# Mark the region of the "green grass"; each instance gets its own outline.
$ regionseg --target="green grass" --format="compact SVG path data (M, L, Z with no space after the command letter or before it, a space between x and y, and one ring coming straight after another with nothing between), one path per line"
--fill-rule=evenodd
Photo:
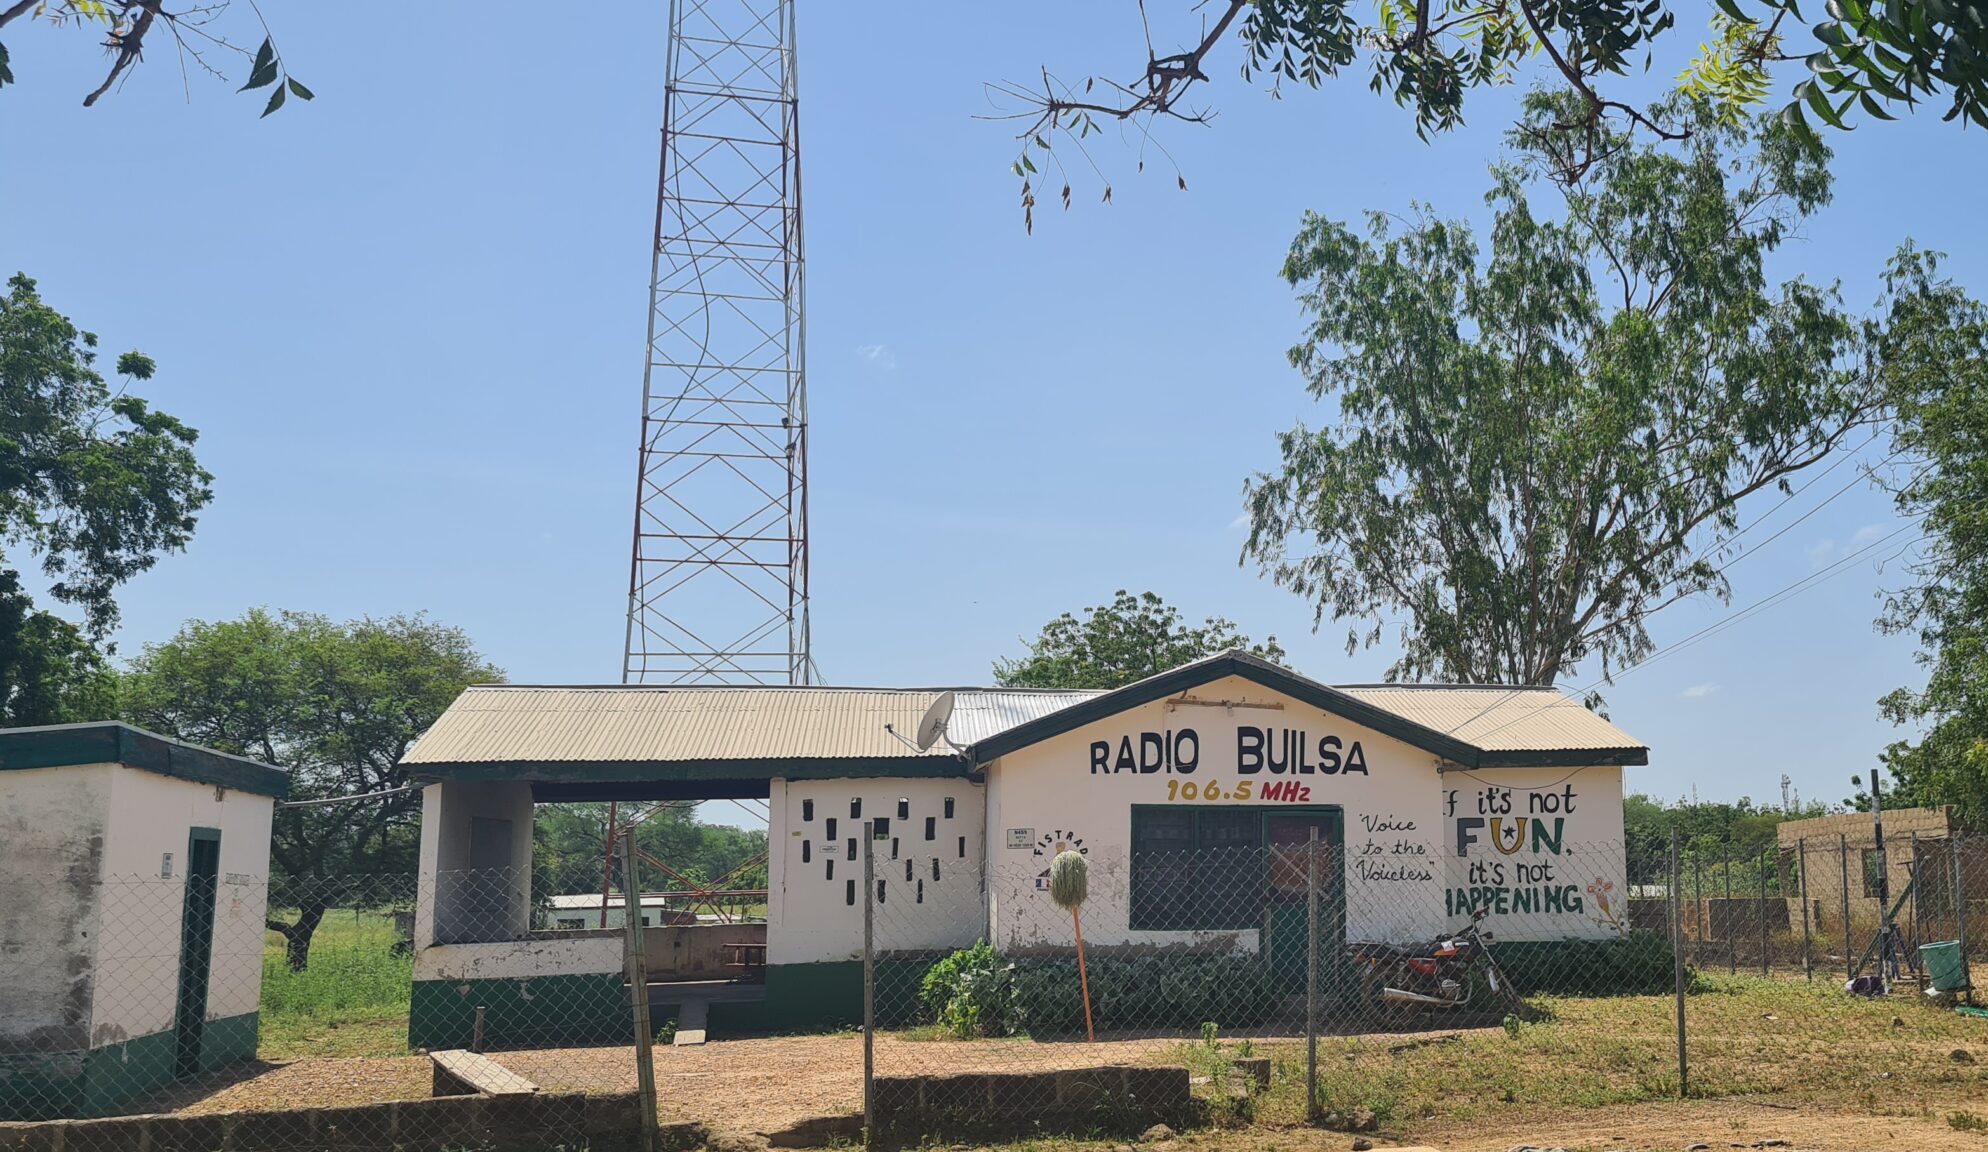
M1400 1135L1432 1123L1454 1125L1508 1119L1521 1114L1595 1110L1676 1098L1678 1090L1674 1004L1668 995L1535 999L1549 1014L1512 1032L1500 1029L1384 1041L1353 1037L1321 1041L1319 1058L1321 1109L1345 1115L1361 1109L1375 1113L1384 1131ZM1687 1037L1693 1098L1742 1096L1800 1107L1841 1108L1881 1115L1945 1115L1955 1103L1988 1099L1988 1031L1966 1017L1913 1002L1910 995L1876 1001L1849 997L1832 984L1711 976L1687 1002ZM1274 1059L1273 1088L1256 1110L1259 1121L1296 1124L1304 1115L1302 1044L1260 1040L1257 1051ZM1983 1065L1950 1058L1961 1047L1983 1054Z
M391 915L342 908L328 912L315 935L307 969L293 972L287 963L283 938L272 931L266 935L261 1000L261 1038L258 1055L268 1061L310 1056L376 1056L405 1054L412 971L411 956L393 954L394 935Z

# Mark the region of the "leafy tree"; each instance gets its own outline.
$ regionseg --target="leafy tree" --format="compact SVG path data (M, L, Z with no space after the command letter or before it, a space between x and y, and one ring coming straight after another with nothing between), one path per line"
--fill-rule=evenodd
M313 934L325 911L359 888L361 875L410 871L416 866L420 798L399 761L419 735L471 684L500 681L504 674L478 654L466 633L418 615L336 622L320 614L255 610L234 621L191 621L165 643L147 645L122 682L122 709L127 720L175 737L259 759L291 772L291 800L364 795L360 801L278 809L271 857L287 905L299 908L296 922L272 920L269 927L286 937L289 963L305 968Z
M689 881L701 884L715 883L767 851L766 831L705 823L698 818L694 803L685 802L662 808L643 819L636 832L637 848L669 865ZM609 834L609 806L603 802L544 805L534 821L534 860L541 891L565 894L600 892ZM764 859L743 871L726 886L736 889L765 889L768 879ZM615 815L623 822L642 817L648 806L623 803ZM676 888L677 882L645 869L645 888L653 889L660 883ZM618 854L614 865L615 887L620 890Z
M264 36L254 52L232 38L231 27L248 27L246 20L230 19L231 0L208 0L170 12L162 0L0 0L0 29L18 20L39 21L55 29L70 29L93 38L99 36L111 62L105 79L82 100L89 108L128 75L128 70L141 61L147 44L157 45L162 35L170 40L183 72L199 71L226 82L225 67L238 59L247 68L242 92L274 86L261 114L266 116L283 107L289 95L308 102L314 94L289 74L255 3L245 6ZM0 89L16 82L7 45L0 42Z
M1605 676L1652 652L1646 621L1670 604L1698 595L1729 598L1723 564L1733 556L1739 503L1819 461L1883 412L1882 320L1863 325L1841 308L1837 290L1796 279L1769 285L1763 259L1830 195L1824 147L1775 119L1730 126L1701 103L1678 108L1696 127L1686 146L1641 145L1616 132L1589 178L1564 188L1557 218L1533 203L1539 175L1569 145L1555 125L1568 116L1570 97L1537 95L1510 139L1514 160L1493 169L1489 260L1466 223L1421 212L1407 221L1372 213L1366 233L1308 214L1284 264L1310 325L1290 356L1316 398L1338 397L1339 422L1317 430L1301 424L1280 437L1282 466L1245 486L1251 530L1245 552L1278 582L1313 602L1317 619L1352 620L1348 648L1380 641L1384 614L1404 616L1394 678L1545 685L1592 657Z
M1158 48L1144 2L1137 8L1145 30L1146 62L1128 81L1095 74L1066 83L1043 69L1040 84L996 83L989 89L1012 102L1022 148L1013 170L1023 181L1023 211L1030 213L1041 166L1060 174L1065 208L1072 200L1067 169L1054 149L1059 140L1087 156L1087 139L1105 124L1131 124L1145 141L1158 120L1208 124L1214 112L1198 101L1214 58L1232 51L1241 80L1266 82L1273 97L1287 86L1317 88L1364 63L1370 90L1414 111L1419 136L1461 125L1466 97L1475 89L1505 85L1530 73L1571 93L1560 114L1560 127L1577 130L1567 173L1576 174L1607 153L1605 121L1675 140L1697 129L1611 95L1615 83L1649 66L1654 48L1677 24L1676 4L1659 0L1386 0L1369 10L1346 0L1215 0L1176 7L1192 11L1200 23L1193 38L1172 51ZM1854 113L1886 121L1924 101L1945 102L1943 116L1988 127L1988 23L1979 4L1949 0L1829 0L1811 22L1792 0L1717 0L1695 57L1677 79L1679 90L1713 100L1728 123L1769 101L1783 102L1782 116L1806 134L1810 120L1845 129ZM1779 97L1772 65L1797 61L1805 65Z
M1988 309L1939 274L1937 262L1925 253L1908 253L1893 265L1901 321L1887 335L1885 353L1897 362L1898 446L1905 459L1893 488L1899 511L1921 522L1925 541L1908 569L1913 584L1889 596L1879 626L1890 633L1916 635L1928 676L1922 689L1897 689L1880 701L1883 713L1896 723L1925 725L1921 739L1893 744L1883 758L1894 774L1889 804L1950 804L1963 819L1978 824L1988 817Z
M0 550L0 724L30 724L107 718L111 713L111 675L97 646L118 619L115 589L191 539L198 511L211 499L210 475L199 467L192 451L197 432L127 392L133 382L152 379L156 364L136 350L117 357L116 369L125 382L114 392L97 368L98 338L43 302L34 280L17 273L0 296L0 541L38 557L52 598L81 610L83 626L36 608L9 556Z
M1211 616L1198 627L1186 626L1177 610L1149 591L1136 596L1120 589L1111 604L1089 608L1081 621L1067 612L1049 622L1029 645L1029 654L1017 660L996 660L993 671L998 684L1010 687L1074 689L1113 689L1227 649L1246 649L1266 659L1281 662L1285 654L1272 635L1261 645L1254 645L1227 620Z

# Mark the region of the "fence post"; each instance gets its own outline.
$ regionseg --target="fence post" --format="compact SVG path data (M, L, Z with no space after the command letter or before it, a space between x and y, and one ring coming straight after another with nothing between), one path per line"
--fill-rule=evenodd
M1759 900L1757 906L1757 914L1759 918L1761 957L1760 961L1762 977L1767 977L1771 975L1769 959L1769 925L1766 910L1768 895L1767 865L1770 849L1764 848L1759 861Z
M1722 844L1721 868L1728 918L1724 935L1729 962L1729 975L1737 975L1736 941L1734 926L1731 863L1731 841Z
M1306 1034L1307 1056L1306 1076L1307 1094L1306 1112L1308 1121L1315 1121L1318 1117L1317 1045L1319 933L1319 909L1318 828L1314 822L1309 829L1308 850L1307 917Z
M1809 898L1806 882L1806 855L1805 838L1798 838L1798 889L1801 906L1803 941L1803 965L1805 981L1813 983L1813 964Z
M1702 963L1705 943L1710 936L1707 909L1705 902L1703 876L1703 852L1694 853L1693 867L1694 873L1694 901L1696 914L1694 918L1695 937L1693 952L1694 961Z
M871 1145L875 1128L874 1103L875 963L874 936L875 883L873 822L865 819L860 828L863 845L863 1108L863 1141L865 1148Z
M1670 886L1673 896L1671 923L1673 937L1674 989L1676 1012L1677 1053L1679 1077L1679 1094L1681 1098L1688 1095L1688 1059L1686 1041L1685 1000L1685 967L1683 957L1683 934L1681 918L1683 907L1681 884L1680 835L1674 828L1671 833L1670 854Z
M1853 953L1850 918L1850 893L1847 836L1839 832L1839 859L1841 868L1842 922L1841 933L1846 975L1846 980L1855 979L1855 957Z
M1908 877L1911 899L1909 916L1910 930L1908 934L1908 949L1916 949L1920 942L1921 892L1918 882L1920 866L1919 844L1916 829L1910 835Z
M643 928L641 923L639 873L636 865L635 826L623 829L621 847L623 864L625 967L631 1000L635 1038L635 1054L642 1127L641 1152L655 1152L658 1133L657 1099L652 1048L653 1042Z
M1967 903L1964 856L1965 850L1964 830L1955 830L1951 842L1954 861L1953 868L1953 884L1957 934L1967 986L1971 989L1971 971L1968 965L1966 907Z

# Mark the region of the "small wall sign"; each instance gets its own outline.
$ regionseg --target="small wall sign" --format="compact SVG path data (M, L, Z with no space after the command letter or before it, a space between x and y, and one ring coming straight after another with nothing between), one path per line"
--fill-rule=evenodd
M173 875L173 868L174 856L172 852L164 852L162 856L160 879L171 879Z
M1010 828L1006 830L1006 845L1007 849L1028 850L1034 847L1036 838L1033 827L1029 828Z

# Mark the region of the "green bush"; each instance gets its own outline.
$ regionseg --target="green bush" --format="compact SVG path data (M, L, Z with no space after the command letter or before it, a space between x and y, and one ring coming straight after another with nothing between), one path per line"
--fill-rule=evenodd
M1091 955L1087 965L1096 1028L1176 1028L1191 1031L1210 1021L1226 1028L1254 1026L1269 1017L1274 998L1268 971L1260 957L1241 955L1210 956L1167 954L1124 957ZM959 1036L1075 1033L1084 1028L1084 1006L1075 956L1002 958L984 942L941 959L926 974L919 993L924 1020Z
M984 940L972 947L952 953L934 964L920 982L920 1002L928 1020L951 1034L962 1038L1011 1035L1022 1029L1012 982L1013 966L1001 958Z
M1494 942L1493 953L1499 965L1522 995L1544 994L1570 996L1646 995L1672 991L1674 974L1673 952L1666 935L1641 930L1626 937L1601 940L1527 941Z

